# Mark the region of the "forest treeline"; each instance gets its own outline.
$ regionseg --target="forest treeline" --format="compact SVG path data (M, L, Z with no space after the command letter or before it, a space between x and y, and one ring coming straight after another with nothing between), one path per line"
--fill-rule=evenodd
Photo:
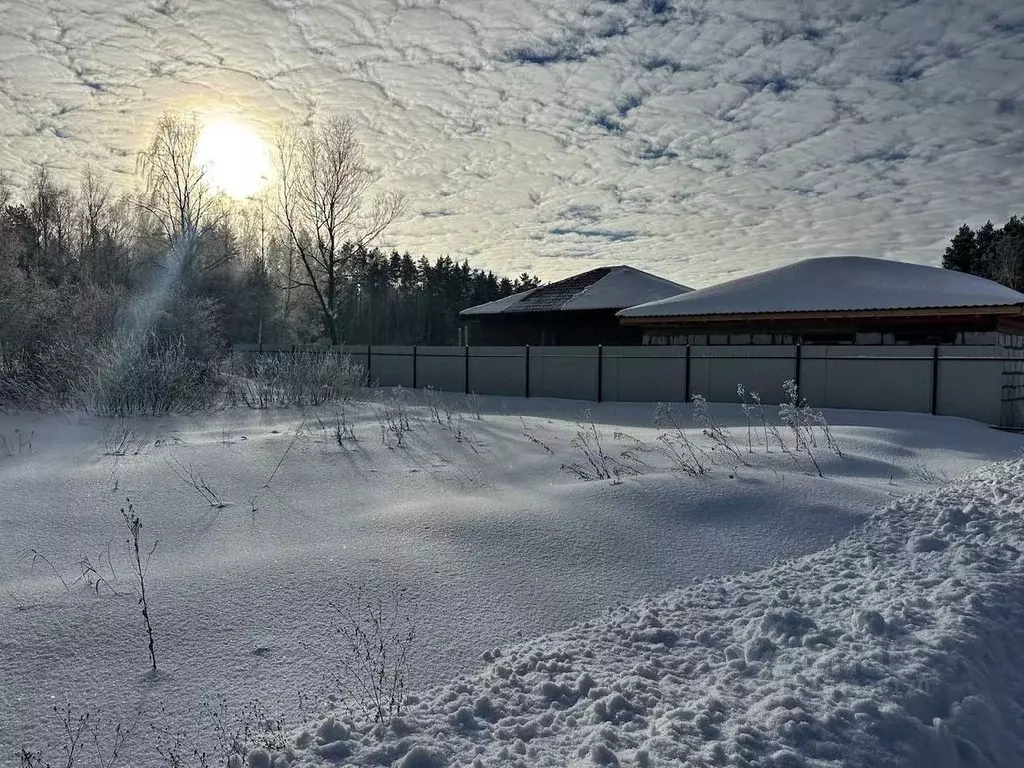
M63 319L75 321L67 332L89 334L115 329L118 315L133 311L135 302L151 303L146 309L164 326L176 328L191 321L186 308L203 316L204 331L225 342L305 343L328 337L321 308L299 256L265 199L225 205L214 222L197 233L187 269L181 269L175 249L182 246L168 241L155 219L133 194L116 195L109 184L88 170L77 187L57 183L46 169L39 168L22 197L0 181L0 341L8 346L44 336L48 326L58 334ZM332 280L334 325L340 342L388 344L452 344L458 341L458 312L467 307L497 299L540 283L526 273L512 279L443 256L432 260L349 241L337 248L337 268Z
M943 267L983 277L1000 283L1015 290L1024 292L1024 221L1018 216L1012 216L1003 227L995 227L990 220L975 231L966 222L960 228L947 247L943 256Z
M18 190L0 174L0 408L84 408L107 414L180 411L206 407L223 396L237 361L227 357L233 343L457 344L460 310L540 284L528 273L512 279L445 257L430 259L379 247L391 225L407 213L407 201L402 193L378 188L378 173L366 162L352 122L338 118L279 129L272 151L275 174L262 196L237 202L212 187L196 155L202 127L195 116L168 113L158 120L150 141L138 155L135 188L121 193L95 170L86 169L77 183L57 179L43 166Z

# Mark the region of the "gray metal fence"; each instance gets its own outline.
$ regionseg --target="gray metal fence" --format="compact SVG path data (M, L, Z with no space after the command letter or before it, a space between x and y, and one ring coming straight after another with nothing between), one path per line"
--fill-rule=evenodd
M381 346L351 345L340 348L367 369L369 379L379 385L518 397L547 397L597 401L688 401L698 394L713 402L739 402L737 384L759 394L766 404L783 400L783 381L796 379L802 396L816 407L827 407L918 412L965 417L992 424L1006 424L1003 401L1005 350L995 346L574 346L563 347L449 346ZM290 351L301 347L262 347L263 351ZM257 349L240 345L240 351Z

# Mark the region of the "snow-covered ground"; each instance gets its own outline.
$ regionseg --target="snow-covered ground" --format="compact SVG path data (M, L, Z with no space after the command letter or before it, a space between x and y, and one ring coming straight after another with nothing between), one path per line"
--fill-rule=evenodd
M383 446L373 404L352 404L346 410L358 440L335 441L332 410L267 412L233 409L208 417L136 421L138 455L104 456L114 422L83 417L0 417L0 429L15 455L0 458L0 765L21 748L59 740L52 706L68 703L105 721L137 724L128 746L131 766L163 764L155 748L194 726L204 708L221 701L232 710L255 699L297 724L296 696L330 694L340 644L334 628L361 585L372 595L403 589L417 628L411 688L428 692L389 730L372 734L331 719L292 746L296 762L316 763L323 752L361 764L494 762L631 762L637 764L810 764L854 755L863 764L902 764L945 749L967 754L997 747L957 742L959 725L989 715L956 687L993 681L993 697L1014 692L997 687L1001 660L971 656L1001 625L984 619L991 597L1001 615L1013 612L1017 497L1024 494L1024 470L1012 464L944 485L969 470L1016 455L1024 439L963 420L903 414L827 411L843 457L817 447L822 478L807 458L767 450L738 407L713 407L716 418L729 425L739 456L717 450L710 474L694 478L668 468L652 423L653 406L482 398L480 420L473 405L451 395L452 426L435 422L420 396L407 396L411 428L400 447ZM159 540L146 580L160 672L149 674L144 631L129 579L120 510L128 497L143 521L143 545ZM585 483L560 468L578 460L576 413L589 406L609 457L631 449L643 462L641 474ZM215 510L177 476L191 466L227 505ZM890 731L909 738L903 758L872 753ZM1008 698L984 702L1012 726L1020 711ZM105 580L98 590L80 578L86 556ZM18 452L17 428L33 445ZM702 583L648 599L697 579Z

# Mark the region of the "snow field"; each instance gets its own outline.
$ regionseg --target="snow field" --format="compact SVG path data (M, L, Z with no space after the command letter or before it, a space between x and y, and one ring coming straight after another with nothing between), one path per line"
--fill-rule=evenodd
M845 456L819 454L824 477L779 451L746 454L746 428L740 408L713 406L750 466L717 457L708 477L687 477L659 463L618 481L581 482L559 468L578 459L576 415L588 406L609 454L657 441L652 406L483 398L480 420L465 399L445 395L455 426L436 423L428 406L406 394L411 427L399 448L382 444L373 404L353 403L345 413L358 440L335 440L330 408L317 413L229 411L196 419L142 420L131 425L147 442L138 455L103 456L105 419L0 416L0 432L33 432L33 452L0 460L0 765L18 748L53 741L55 704L91 709L107 721L139 723L128 746L131 766L162 765L156 750L172 734L197 731L197 712L220 700L233 710L257 700L289 722L300 723L324 705L347 711L330 686L339 653L332 623L350 606L353 585L410 595L419 637L409 683L420 691L455 679L471 693L435 688L396 728L378 735L337 718L273 757L275 762L353 761L480 760L542 761L645 760L679 761L658 738L682 745L652 697L679 695L677 707L694 707L684 697L711 684L699 673L742 689L757 683L756 664L775 671L791 651L787 639L765 630L763 637L720 639L669 623L664 600L645 599L634 618L625 608L608 615L636 641L612 643L606 608L699 579L720 578L822 549L847 534L873 508L1019 450L1024 440L968 421L901 414L827 412ZM159 540L148 583L160 672L147 675L143 631L122 555L119 510L129 496L144 522L143 539ZM686 618L712 634L727 631L731 582L722 582L723 597L697 586L708 606ZM494 649L576 625L542 643L562 642L573 663L520 650L494 655ZM229 505L215 510L175 475L168 461L197 470ZM102 572L106 552L113 552L112 592L75 581L84 555ZM52 570L21 556L30 549L44 554L71 587L64 588ZM675 670L659 667L687 648L693 657ZM632 649L627 675L613 653L620 646ZM747 658L747 643L761 644L764 659ZM648 676L632 671L647 655ZM620 744L598 736L613 727ZM604 710L600 729L587 725ZM484 653L489 665L473 678Z

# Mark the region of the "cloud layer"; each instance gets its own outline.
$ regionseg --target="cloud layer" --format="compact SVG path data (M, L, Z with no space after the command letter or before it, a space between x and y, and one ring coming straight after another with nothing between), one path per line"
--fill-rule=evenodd
M264 0L257 2L218 0L13 0L0 23L0 166L23 176L32 162L43 162L71 177L87 161L130 179L137 151L154 119L168 107L242 116L269 137L278 121L340 112L354 117L386 184L409 193L413 213L391 234L394 245L419 253L473 258L474 263L512 273L529 270L551 279L604 263L628 263L698 287L814 254L857 253L934 263L960 222L1003 221L1024 207L1024 7L1013 0L589 0Z

